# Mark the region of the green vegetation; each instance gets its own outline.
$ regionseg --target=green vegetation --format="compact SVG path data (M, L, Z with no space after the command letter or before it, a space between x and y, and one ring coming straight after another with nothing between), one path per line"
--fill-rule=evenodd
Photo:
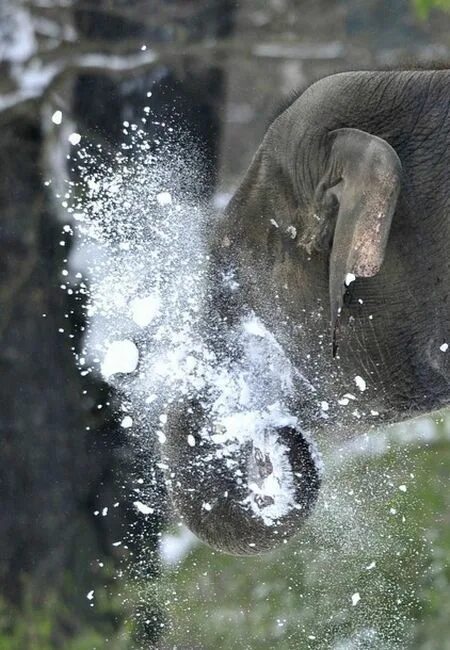
M300 537L271 555L253 559L225 557L199 544L177 570L167 572L164 584L157 587L160 599L165 604L171 624L165 640L170 644L188 648L306 649L356 650L360 648L387 649L450 650L450 442L442 421L430 441L405 446L395 437L388 442L384 453L371 454L343 451L342 465L335 467L327 482L318 511ZM430 422L422 424L430 434Z
M412 0L415 11L418 16L422 19L426 19L433 8L439 9L450 12L450 0Z
M87 599L85 594L80 595L86 602L84 619L74 617L73 609L69 608L70 597L64 598L54 593L38 593L29 585L23 589L24 597L20 605L15 606L0 600L0 650L53 650L61 648L67 650L124 650L130 647L129 641L130 637L122 620L123 614L123 605L117 597L111 598L105 590L95 589L95 601ZM77 593L76 588L71 593Z
M319 506L300 536L277 552L253 559L223 556L200 544L173 569L167 569L159 580L125 582L120 571L105 589L96 588L92 602L84 593L77 596L85 601L85 619L75 621L63 598L24 590L27 596L17 609L0 602L0 650L125 650L155 647L146 639L155 638L155 628L162 630L162 648L276 650L450 650L450 420L440 419L435 425L429 419L368 438L372 447L359 443L324 452L328 472ZM130 623L124 622L125 610L133 611ZM65 585L66 592L76 592L76 586Z

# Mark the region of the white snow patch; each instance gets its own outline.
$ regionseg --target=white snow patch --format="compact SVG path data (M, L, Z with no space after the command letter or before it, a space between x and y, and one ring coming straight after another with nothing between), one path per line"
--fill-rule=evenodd
M352 273L347 273L344 280L345 286L348 286L356 280L356 276Z
M150 324L156 317L159 313L161 308L161 300L159 294L155 292L151 295L144 297L139 297L133 298L130 302L130 308L133 321L140 327L144 327Z
M126 339L119 341L115 341L110 344L107 350L102 364L101 365L101 371L104 377L108 378L118 373L132 373L137 367L139 359L139 353L137 347L132 341Z
M360 602L361 598L359 593L357 592L355 592L352 596L351 598L352 602L352 606L355 606Z
M122 419L121 423L121 427L126 429L131 427L133 425L133 421L131 417L127 415Z
M151 514L154 512L154 508L148 506L141 502L141 501L138 500L133 502L133 504L138 511L139 512L145 515Z
M68 136L68 140L70 144L75 146L75 145L79 144L81 140L81 136L79 133L73 132Z
M162 191L164 192L159 192L156 197L157 203L161 206L167 206L172 204L172 197L170 193L166 191Z
M187 556L191 549L199 543L198 539L190 530L183 526L178 535L166 534L162 536L160 544L160 552L162 560L165 565L176 565Z
M367 385L365 380L360 376L359 375L354 378L354 380L355 382L360 391L363 392L367 389Z
M62 116L62 111L58 110L57 110L52 114L51 118L52 122L56 125L60 125L62 123L62 119L63 115Z
M447 352L447 351L449 347L448 342L447 344L446 342L442 344L439 349L440 349L441 352Z

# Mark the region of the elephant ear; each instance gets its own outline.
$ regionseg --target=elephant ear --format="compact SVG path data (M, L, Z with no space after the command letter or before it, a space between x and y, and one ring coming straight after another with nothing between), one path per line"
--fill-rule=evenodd
M327 172L319 187L324 209L332 203L338 208L329 263L329 283L333 348L333 357L337 350L337 334L346 286L357 277L372 277L379 271L383 261L392 219L400 189L402 169L400 159L392 147L381 138L356 129L345 128L330 132L331 147Z

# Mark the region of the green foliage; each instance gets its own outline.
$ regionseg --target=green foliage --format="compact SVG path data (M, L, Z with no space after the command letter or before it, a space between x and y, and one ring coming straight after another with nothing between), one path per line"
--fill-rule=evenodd
M86 615L84 619L75 619L73 612L59 594L53 593L37 595L32 587L28 585L23 589L24 597L20 606L14 606L4 600L0 600L0 650L56 650L62 648L67 650L123 650L129 648L129 635L123 627L115 623L119 610L119 602L112 600L103 590L96 590L96 597L94 606L95 614L88 611L91 603L86 599Z
M412 0L414 8L416 13L421 19L425 20L428 16L430 12L434 7L441 10L450 12L450 0Z
M176 571L169 571L158 588L160 601L166 606L170 623L165 640L170 647L246 649L358 650L365 648L372 650L450 650L450 492L449 488L450 444L447 431L441 423L428 443L406 445L394 439L387 442L382 454L343 451L344 459L330 472L318 510L300 536L277 552L257 558L238 558L221 555L202 545L197 546ZM361 599L353 605L355 594Z

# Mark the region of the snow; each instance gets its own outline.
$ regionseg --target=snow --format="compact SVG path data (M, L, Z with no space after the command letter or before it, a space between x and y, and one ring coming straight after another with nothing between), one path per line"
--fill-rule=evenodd
M58 110L56 110L53 114L51 118L52 122L56 125L60 125L62 122L62 111Z
M367 389L367 385L365 380L360 376L356 376L354 379L355 382L360 391L363 392Z
M166 191L165 191L158 193L156 197L157 201L160 206L167 206L172 204L172 198L170 193Z
M135 344L129 340L122 340L120 341L115 341L110 344L107 350L101 367L101 371L104 377L108 378L117 373L132 373L137 367L139 359L139 353Z
M83 368L98 371L131 404L143 430L164 448L169 435L165 428L172 405L203 395L203 406L208 416L195 436L186 430L186 445L202 455L202 437L214 442L216 459L226 458L232 481L238 458L246 457L249 476L240 506L270 527L295 508L295 477L290 463L288 442L279 435L280 428L289 427L303 435L319 468L321 459L290 405L296 394L315 392L315 387L290 360L279 341L255 313L248 311L231 326L225 324L219 335L241 353L220 357L205 335L204 304L208 261L203 233L210 231L209 212L188 193L192 183L176 184L177 175L191 179L196 168L165 149L162 157L148 151L147 134L140 135L129 124L130 137L140 153L134 160L115 161L113 166L100 164L100 172L92 174L93 165L89 165L83 182L82 203L74 193L73 203L64 197L76 216L75 222L78 262L83 264L83 277L89 278L88 328L80 358L86 359ZM239 291L234 268L224 269L222 283L229 290ZM260 477L255 470L256 454L267 457L268 474ZM121 422L122 429L130 429L134 420L126 413ZM203 510L206 515L215 504L205 493ZM91 155L81 148L77 153L83 161ZM160 469L168 469L166 463L159 463ZM133 436L142 435L133 428ZM214 423L212 431L207 422Z
M68 140L70 144L75 146L75 145L79 144L81 140L81 136L79 133L73 132L68 136Z
M444 342L446 343L443 343L440 347L440 351L443 352L447 352L447 351L449 347L448 343Z
M183 526L177 535L171 534L166 534L162 536L160 543L160 552L162 560L165 565L176 565L181 562L192 549L195 546L199 543L197 538L190 530Z
M25 62L34 54L37 48L37 43L34 31L33 20L30 11L18 3L9 3L0 14L0 60L18 64Z
M141 502L141 501L138 500L133 502L133 504L139 513L146 515L154 513L154 508L148 506Z
M93 600L94 596L95 590L92 589L87 593L86 598L89 600Z
M150 324L156 317L159 313L161 308L161 299L158 293L147 296L133 298L130 303L130 308L133 321L140 327L144 327Z
M351 596L352 606L355 606L360 602L361 598L359 593L357 592L356 592Z
M356 280L356 276L352 273L347 273L344 282L346 287L347 286L348 286Z

